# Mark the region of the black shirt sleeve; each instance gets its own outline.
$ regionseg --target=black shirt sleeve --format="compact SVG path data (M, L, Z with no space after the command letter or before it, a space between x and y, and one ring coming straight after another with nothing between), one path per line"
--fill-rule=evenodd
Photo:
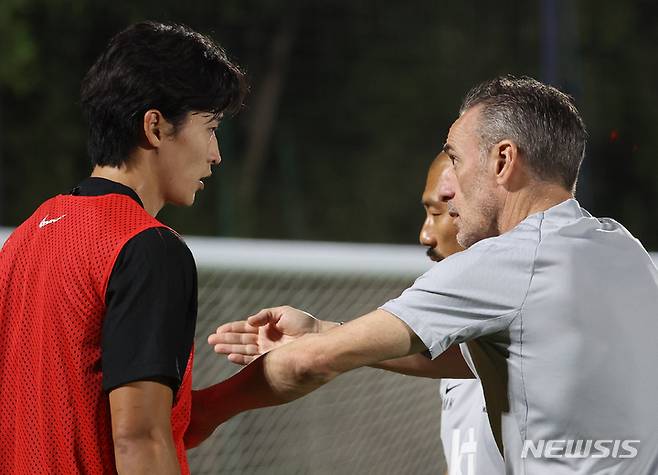
M103 389L107 391L131 382L143 380L154 380L170 386L175 394L182 380L193 343L196 322L197 300L197 275L193 257L189 249L177 235L167 228L151 228L138 234L128 241L119 254L110 277L106 293L106 311L102 332L102 355Z

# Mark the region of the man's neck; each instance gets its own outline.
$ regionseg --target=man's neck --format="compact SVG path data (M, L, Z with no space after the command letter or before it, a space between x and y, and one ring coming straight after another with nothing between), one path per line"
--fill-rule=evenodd
M543 183L537 183L532 186L528 186L514 192L508 192L504 199L502 210L499 220L499 231L501 234L512 229L529 216L536 213L542 212L556 205L574 197L573 194L557 184Z
M119 167L103 166L96 166L93 170L91 176L103 178L128 186L136 192L143 204L145 209L151 216L155 217L165 204L163 199L160 195L154 175L136 164L123 164Z

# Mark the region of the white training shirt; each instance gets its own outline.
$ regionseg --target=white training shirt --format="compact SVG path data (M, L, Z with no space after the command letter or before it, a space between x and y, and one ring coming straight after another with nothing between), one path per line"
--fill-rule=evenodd
M658 271L643 247L623 226L611 219L595 219L571 198L545 211L531 215L512 230L497 237L486 239L436 264L399 297L381 307L407 323L435 357L452 345L467 341L466 360L482 381L490 423L496 441L503 450L507 473L535 475L586 474L658 474Z
M441 425L441 438L448 469L448 475L501 475L505 473L504 462L494 439L488 420L482 387L478 379L441 379L440 392L442 402Z

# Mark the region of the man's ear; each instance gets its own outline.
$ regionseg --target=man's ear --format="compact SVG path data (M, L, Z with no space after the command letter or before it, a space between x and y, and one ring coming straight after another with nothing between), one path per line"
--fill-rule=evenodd
M154 148L159 148L165 133L165 128L169 125L159 110L155 109L149 109L144 113L143 120L143 127L144 137L147 145Z
M521 173L519 150L516 144L509 140L502 140L493 146L492 151L495 169L495 175L497 184L507 187L514 187L513 183L517 181L520 171Z

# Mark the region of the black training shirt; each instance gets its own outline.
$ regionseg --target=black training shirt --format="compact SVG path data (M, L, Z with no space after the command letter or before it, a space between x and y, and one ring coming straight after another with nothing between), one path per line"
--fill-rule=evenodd
M197 275L193 257L188 247L177 235L167 228L151 228L136 235L127 242L118 256L109 279L105 298L107 310L103 321L102 336L102 357L103 389L107 391L134 381L147 380L157 381L167 385L176 393L184 374L193 343L196 322L197 304ZM102 178L91 177L82 181L70 194L84 196L98 196L108 194L121 194L129 196L142 206L142 202L134 190L124 185Z

